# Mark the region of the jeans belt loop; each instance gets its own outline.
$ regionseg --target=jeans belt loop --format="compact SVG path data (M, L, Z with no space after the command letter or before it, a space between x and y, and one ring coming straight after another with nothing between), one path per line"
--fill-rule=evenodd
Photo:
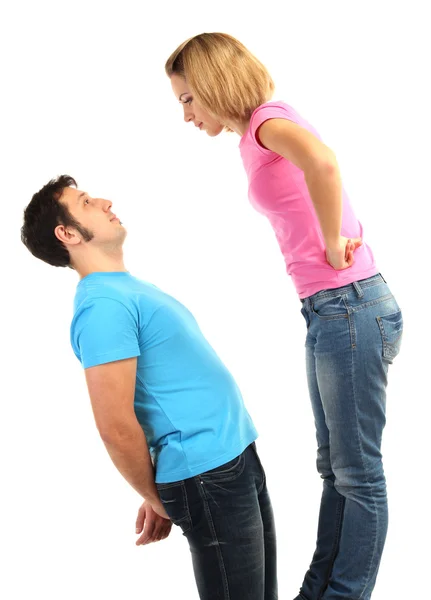
M363 298L364 296L364 292L361 287L359 283L357 282L353 282L353 285L357 294L357 295L359 298Z

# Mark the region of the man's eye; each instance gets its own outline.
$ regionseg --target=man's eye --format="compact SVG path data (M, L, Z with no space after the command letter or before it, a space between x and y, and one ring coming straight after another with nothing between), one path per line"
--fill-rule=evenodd
M89 199L85 199L84 203L87 204L89 204Z

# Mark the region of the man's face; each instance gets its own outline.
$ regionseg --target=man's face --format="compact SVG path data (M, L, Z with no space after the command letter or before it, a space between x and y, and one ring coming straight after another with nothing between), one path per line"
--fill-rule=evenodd
M80 243L86 243L92 247L96 247L115 248L122 245L127 233L120 221L112 211L112 202L101 198L94 198L87 193L71 187L65 188L59 201L66 206L73 217L81 226L81 230L74 230L76 235L72 245Z

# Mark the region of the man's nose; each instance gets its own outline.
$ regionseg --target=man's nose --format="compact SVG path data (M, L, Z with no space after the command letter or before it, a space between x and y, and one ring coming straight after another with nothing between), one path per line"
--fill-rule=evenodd
M104 212L108 212L111 208L113 203L112 202L112 201L105 199L99 199L99 201Z

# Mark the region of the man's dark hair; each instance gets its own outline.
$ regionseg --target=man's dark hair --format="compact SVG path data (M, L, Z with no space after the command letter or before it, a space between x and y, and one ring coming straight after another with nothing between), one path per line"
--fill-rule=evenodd
M78 187L75 179L67 175L62 175L54 179L50 180L40 191L34 194L30 202L24 211L24 223L21 229L21 240L34 256L51 265L61 267L71 266L69 252L64 244L56 237L54 230L59 225L75 228L83 237L85 241L90 241L93 237L90 231L80 225L71 214L66 205L60 202L64 189L71 186Z

